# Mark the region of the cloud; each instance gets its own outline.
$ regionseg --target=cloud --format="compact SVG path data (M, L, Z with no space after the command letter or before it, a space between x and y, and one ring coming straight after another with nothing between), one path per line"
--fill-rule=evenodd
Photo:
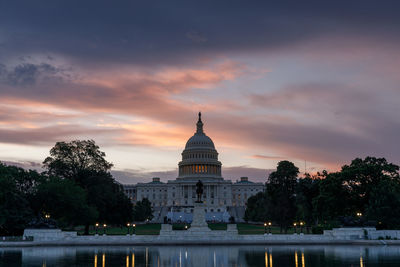
M4 78L5 78L6 82L12 85L18 85L23 86L34 85L39 78L45 79L51 76L53 77L59 71L54 67L50 65L43 63L39 65L31 64L21 64L17 66L10 72L3 74ZM2 71L5 72L7 71Z
M178 168L172 170L153 172L155 171L149 171L142 169L137 169L115 170L111 172L115 179L123 184L134 184L140 182L151 182L152 177L159 177L161 181L166 182L169 180L175 180L178 175ZM227 180L231 180L234 182L241 179L239 177L248 177L250 181L259 182L265 182L269 174L275 170L269 169L263 169L255 168L247 166L233 166L231 167L222 167L222 173L223 177Z
M45 171L44 170L41 163L34 161L21 161L23 160L15 161L5 161L1 160L0 162L6 165L19 167L28 170L35 170L39 172Z
M195 43L203 43L207 41L207 38L200 33L196 31L190 31L186 34L187 38L188 38L194 42Z
M43 1L41 5L34 4L30 1L14 1L3 4L0 13L2 20L2 41L0 49L7 52L0 57L5 58L42 53L67 57L76 62L96 66L103 64L121 63L159 65L182 64L233 52L242 52L286 49L298 44L336 32L349 36L357 33L380 37L396 36L399 25L399 18L394 11L398 9L399 3L395 1L378 2L374 1L336 1L329 3L323 3L316 1L301 4L290 1L276 3L258 2L244 5L241 1L203 1L199 3L190 2L158 1L150 3L144 2L123 2L110 4L106 1L98 1L83 2L79 7L74 4L50 1Z
M277 155L290 159L305 159L330 166L347 162L354 156L373 155L385 156L396 162L400 160L400 154L396 146L400 123L398 118L399 68L398 59L400 18L396 11L400 3L393 1L356 1L344 1L296 3L292 2L266 3L255 3L202 1L201 5L189 2L129 3L84 2L78 7L72 2L45 1L40 5L27 1L14 1L3 4L0 10L1 23L0 36L0 138L4 143L43 144L75 136L108 139L109 144L124 146L178 147L193 131L195 113L201 109L205 115L206 131L221 149L232 148L240 155L252 155L259 159ZM264 69L271 71L266 78Z
M121 70L115 73L98 72L94 74L81 75L80 79L73 80L63 79L46 79L31 85L22 89L17 86L12 86L3 83L0 95L3 99L23 99L33 102L52 105L89 112L111 112L133 114L168 121L176 121L176 114L180 113L185 115L181 119L188 121L193 103L175 100L174 95L181 94L195 88L199 90L215 86L227 80L232 80L241 75L245 66L231 61L225 61L221 63L213 64L207 68L197 68L188 69L168 68L150 71L133 69ZM34 69L39 69L42 65L35 65Z
M252 155L251 158L258 159L274 160L280 160L284 158L275 156L260 155Z
M0 129L0 143L16 144L25 145L49 145L53 144L58 141L67 141L79 137L83 139L92 139L98 135L105 135L110 134L116 131L112 129L96 129L84 127L77 125L61 125L59 126L54 126L38 128L12 129Z
M225 179L229 179L233 182L240 180L240 177L248 177L250 181L257 182L265 182L270 173L274 171L274 169L268 169L256 168L248 166L230 166L228 167L223 167L222 170L222 174Z

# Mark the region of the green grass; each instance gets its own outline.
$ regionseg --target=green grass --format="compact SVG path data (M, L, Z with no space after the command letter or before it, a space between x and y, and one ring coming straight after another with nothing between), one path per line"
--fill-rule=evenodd
M225 223L211 223L213 224L208 224L208 227L212 230L227 230L227 224Z
M265 230L264 225L262 224L254 224L238 223L237 226L239 234L264 234ZM280 232L280 228L272 225L271 229L271 233L274 234L281 234ZM293 228L289 228L287 232L287 234L293 234L295 233L295 229ZM301 233L300 228L297 228L297 233ZM302 232L306 234L306 230L304 227ZM267 232L269 232L269 228L267 226Z
M245 235L254 234L264 234L264 224L254 224L238 223L237 226L239 234ZM161 227L161 224L136 224L135 231L137 235L159 235ZM106 235L126 235L128 232L127 227L106 227ZM211 230L227 230L227 223L213 223L208 225ZM185 225L186 225L190 228L189 224L173 224L172 226L173 230L185 230ZM78 235L83 235L84 231L84 227L77 227L74 229L66 229L70 231L74 230L78 232ZM274 234L280 234L280 230L279 227L271 227L271 232ZM89 232L90 236L95 234L95 227L91 226ZM102 235L104 232L103 227L99 227L98 234ZM294 234L294 228L289 228L287 234ZM297 229L297 233L300 233L300 229ZM306 233L305 229L303 229L303 233ZM132 228L130 229L131 233L132 233ZM269 230L267 227L267 231Z
M158 235L160 231L161 227L161 224L136 224L135 231L136 235ZM128 234L128 228L126 227L106 227L105 232L108 235L124 235ZM84 231L83 227L78 227L74 229L78 232L78 235L83 235ZM90 227L89 234L90 235L94 235L96 232L94 225L93 227ZM97 233L100 235L104 234L104 229L103 227L99 227ZM130 233L133 233L133 230L131 226L130 231Z

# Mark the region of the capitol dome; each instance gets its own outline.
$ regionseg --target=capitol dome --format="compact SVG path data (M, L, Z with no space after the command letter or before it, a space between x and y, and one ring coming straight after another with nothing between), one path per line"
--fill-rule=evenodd
M187 141L185 148L185 150L189 149L204 148L214 149L215 151L215 147L213 142L210 137L207 136L203 131L203 124L201 120L201 113L199 113L199 118L197 124L197 130L195 134Z
M179 164L179 178L192 178L199 179L203 177L211 178L215 178L222 179L221 174L221 162L218 161L218 153L215 148L214 144L211 138L206 135L203 130L203 123L201 119L201 113L199 112L197 124L196 123L197 129L194 135L188 140L182 153L182 160Z

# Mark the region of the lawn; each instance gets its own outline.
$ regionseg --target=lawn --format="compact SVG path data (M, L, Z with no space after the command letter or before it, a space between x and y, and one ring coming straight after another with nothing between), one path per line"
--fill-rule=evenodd
M160 231L161 227L161 224L136 224L135 231L136 235L158 235ZM128 228L126 227L106 227L105 232L108 235L124 235L128 234ZM81 227L74 229L78 231L78 235L83 235L84 231L85 230ZM90 228L89 233L91 235L95 235L96 231L94 226ZM99 235L104 234L104 229L103 227L99 227L97 231ZM133 232L132 226L130 229L130 233L134 233Z
M239 234L247 235L250 234L264 234L264 224L254 224L238 223L237 226ZM135 231L137 235L158 235L161 228L161 224L136 224ZM127 227L106 227L106 235L127 235L128 231ZM208 225L211 230L227 230L227 223L213 223ZM173 224L172 226L173 230L180 230L184 231L186 226L190 229L190 224ZM280 230L279 227L275 227L271 227L271 232L274 234L280 234ZM83 235L84 231L83 227L78 227L73 230L78 231L78 235ZM89 234L94 235L96 231L94 226L90 228ZM100 235L104 233L104 228L99 226L98 231ZM294 234L294 229L290 228L286 234ZM300 229L297 229L297 233L300 233ZM304 234L306 229L303 229ZM130 230L132 234L132 227ZM267 232L270 230L267 228Z

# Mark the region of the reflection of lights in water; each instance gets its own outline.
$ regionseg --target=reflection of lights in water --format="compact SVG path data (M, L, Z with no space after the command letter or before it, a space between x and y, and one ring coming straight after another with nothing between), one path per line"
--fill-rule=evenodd
M214 250L213 261L214 259L214 266L216 266L216 254Z
M273 267L272 254L270 251L269 256L270 267Z
M126 267L129 267L129 255L127 255L126 258Z
M302 267L305 267L305 260L304 253L303 251L301 256L302 260Z
M145 252L146 256L145 254L146 259L145 266L147 267L148 265L148 248L147 246Z
M105 267L105 253L103 253L102 256L102 267Z
M179 256L179 266L181 267L182 263L182 254L180 249Z
M97 267L97 254L95 254L94 261L94 267Z
M132 267L136 266L135 265L135 255L133 251L132 253Z
M265 267L268 267L268 253L269 252L265 251Z
M187 261L188 256L187 249L185 252L185 258Z
M42 264L42 267L46 267L46 261L44 260Z
M363 259L361 255L360 258L360 267L361 267L365 266L363 264Z
M298 255L296 250L295 253L295 267L298 267Z

